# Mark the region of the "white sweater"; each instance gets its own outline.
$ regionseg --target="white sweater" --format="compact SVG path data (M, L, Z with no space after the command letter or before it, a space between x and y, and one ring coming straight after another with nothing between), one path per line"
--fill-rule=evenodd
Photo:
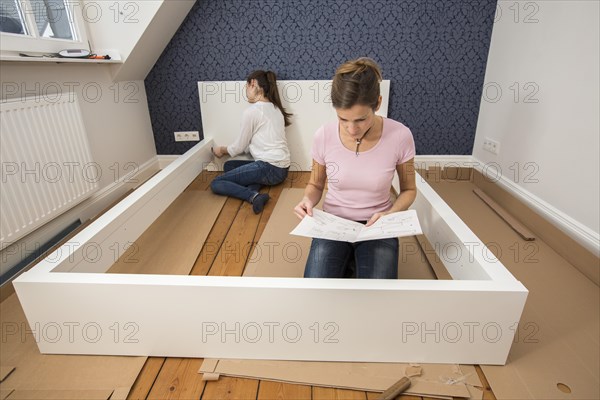
M230 156L233 157L243 153L249 152L254 159L266 162L281 168L286 168L290 166L290 155L285 134L285 125L283 116L280 110L271 102L256 102L244 111L242 118L241 131L235 142L226 147Z

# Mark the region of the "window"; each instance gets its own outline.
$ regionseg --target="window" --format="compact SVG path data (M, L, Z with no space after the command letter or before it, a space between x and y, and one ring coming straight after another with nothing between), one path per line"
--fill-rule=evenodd
M88 48L87 36L85 31L85 27L81 12L81 4L75 0L0 0L0 31L2 45L0 50L7 51L41 53L56 53L62 49Z

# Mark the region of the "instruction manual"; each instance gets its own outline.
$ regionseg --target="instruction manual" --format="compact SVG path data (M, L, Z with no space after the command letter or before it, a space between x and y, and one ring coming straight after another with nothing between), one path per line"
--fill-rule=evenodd
M416 235L423 234L418 220L416 210L410 210L393 213L384 216L380 218L372 225L368 227L360 223L342 218L318 209L313 209L313 216L305 216L294 230L290 234L309 237L349 242L353 243L363 241Z

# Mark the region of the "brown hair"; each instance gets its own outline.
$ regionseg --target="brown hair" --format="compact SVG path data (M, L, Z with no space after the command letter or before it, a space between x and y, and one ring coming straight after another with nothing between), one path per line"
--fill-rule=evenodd
M382 76L380 68L374 60L366 57L362 57L355 60L348 61L340 66L338 68L333 79L331 94L332 103L335 108L343 109L347 109L357 104L369 106L374 110L376 109L379 101L380 91L380 83Z
M285 126L289 126L291 123L290 119L293 114L286 112L283 106L277 89L276 76L273 71L256 70L248 75L246 79L247 83L250 83L254 79L256 80L259 86L264 92L264 96L282 112L285 122Z

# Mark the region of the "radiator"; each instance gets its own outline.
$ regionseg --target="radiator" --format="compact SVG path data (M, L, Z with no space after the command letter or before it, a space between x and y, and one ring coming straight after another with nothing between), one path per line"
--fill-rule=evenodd
M23 98L0 103L0 167L1 171L0 192L0 250L33 231L87 198L98 190L101 171L98 164L93 162L76 94L71 92L64 92L56 97L39 96Z

